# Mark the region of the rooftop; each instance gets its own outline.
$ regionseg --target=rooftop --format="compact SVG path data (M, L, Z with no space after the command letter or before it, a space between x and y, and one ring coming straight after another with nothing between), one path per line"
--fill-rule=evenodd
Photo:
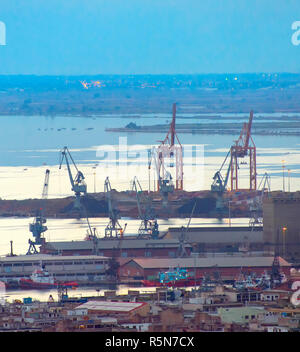
M76 255L68 256L62 256L47 254L33 254L31 255L26 255L8 256L0 257L0 263L3 262L5 263L10 262L41 262L49 260L54 261L64 261L71 260L73 261L78 260L82 261L83 260L104 260L109 258L102 256L90 255L86 255L74 256Z
M97 248L98 250L105 249L110 249L117 248L126 249L154 247L159 248L169 247L173 247L177 248L180 242L176 239L160 239L156 240L150 239L128 239L124 238L123 240L117 239L99 239ZM48 242L42 247L57 250L89 250L94 249L95 245L94 245L93 241L65 241L61 242L57 241L58 242Z
M241 243L246 241L250 243L263 243L263 228L261 227L199 227L191 227L186 232L186 240L191 242L208 243ZM166 232L165 236L173 239L177 239L181 236L182 230L181 228L171 228Z
M168 268L172 267L191 268L198 267L196 268L219 267L238 267L242 268L251 267L271 267L275 257L247 257L243 256L239 257L235 256L236 257L222 257L191 258L139 258L131 259L135 262L141 267L146 269L149 268ZM283 259L284 258L279 257L280 266L290 267L292 265Z
M82 304L76 307L75 309L84 309L100 311L105 311L124 312L130 312L147 304L148 303L140 302L121 302L101 301L89 301L87 302Z

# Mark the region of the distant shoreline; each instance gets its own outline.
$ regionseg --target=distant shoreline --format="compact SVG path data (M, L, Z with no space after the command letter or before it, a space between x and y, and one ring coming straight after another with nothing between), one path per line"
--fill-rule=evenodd
M215 122L213 123L199 123L189 124L191 123L183 124L176 124L176 131L179 133L204 134L222 134L237 135L240 133L242 126L240 123L225 123ZM293 121L276 122L272 121L268 122L253 123L252 130L252 135L273 135L296 136L300 135L300 116L298 121ZM148 133L167 132L169 129L169 124L145 126L139 126L131 122L129 125L122 128L106 128L105 131L108 132L140 133Z

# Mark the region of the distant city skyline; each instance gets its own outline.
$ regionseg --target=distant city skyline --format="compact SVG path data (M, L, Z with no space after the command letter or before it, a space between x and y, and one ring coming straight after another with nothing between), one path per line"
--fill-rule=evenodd
M296 0L226 0L209 0L201 2L196 0L150 0L129 0L125 2L121 0L52 0L48 2L40 0L12 0L0 4L0 21L6 33L0 33L2 45L0 45L0 74L74 75L119 74L184 74L282 72L300 73L300 36L297 32L300 28L300 2Z

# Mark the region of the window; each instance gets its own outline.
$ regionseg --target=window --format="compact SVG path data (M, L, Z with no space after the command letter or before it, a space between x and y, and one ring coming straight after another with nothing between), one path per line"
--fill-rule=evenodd
M245 319L249 319L249 316L247 315L245 315Z

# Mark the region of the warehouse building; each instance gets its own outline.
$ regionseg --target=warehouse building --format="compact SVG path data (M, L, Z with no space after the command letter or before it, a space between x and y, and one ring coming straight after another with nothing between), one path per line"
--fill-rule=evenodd
M106 272L109 268L109 262L110 258L92 255L82 256L56 256L41 254L34 254L30 255L25 255L4 257L0 258L0 281L10 282L22 278L29 278L33 271L43 266L53 277L59 281L75 281L79 283L84 283L101 282L106 279Z
M185 231L185 242L193 247L193 252L201 253L202 252L228 252L251 251L264 251L263 233L263 229L261 226L253 227L235 227L190 227L187 231L180 228L169 228L164 237L166 239L179 239L183 231Z
M179 240L165 239L160 239L156 240L150 239L136 239L138 238L130 239L125 238L123 239L100 239L97 241L75 241L53 242L45 242L40 248L40 253L66 255L87 255L96 254L100 256L111 257L175 257L180 245ZM191 252L191 245L185 247L188 254Z
M258 256L253 257L247 256L231 256L220 256L200 258L199 257L191 258L176 258L171 259L157 258L138 258L132 259L120 265L119 270L119 275L120 279L130 279L151 280L157 276L159 272L163 272L178 267L187 269L191 274L196 276L197 278L206 275L210 275L212 276L217 272L223 280L231 280L236 279L241 272L255 272L258 276L266 271L271 271L274 257ZM290 273L291 264L279 256L279 263L282 271L287 275Z

